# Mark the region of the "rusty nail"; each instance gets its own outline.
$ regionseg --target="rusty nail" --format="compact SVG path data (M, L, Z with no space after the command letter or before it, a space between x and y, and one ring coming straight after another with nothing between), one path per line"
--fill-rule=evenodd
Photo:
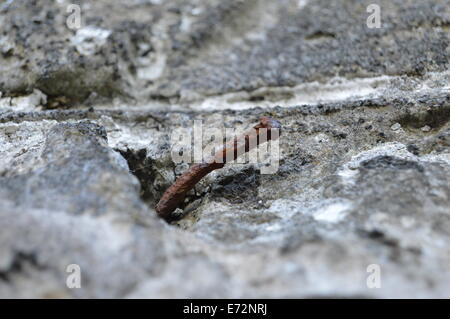
M165 192L156 206L156 211L159 216L165 219L169 219L170 215L184 199L187 192L193 188L202 178L214 170L222 168L229 159L236 160L236 158L244 152L247 152L263 143L272 139L278 138L279 134L275 134L272 138L271 129L281 130L281 125L278 121L268 117L261 117L259 123L250 130L239 137L234 138L233 141L224 144L220 151L216 152L214 156L208 161L193 165L174 182ZM261 140L260 128L267 129L267 133L266 140ZM252 138L256 142L251 145Z

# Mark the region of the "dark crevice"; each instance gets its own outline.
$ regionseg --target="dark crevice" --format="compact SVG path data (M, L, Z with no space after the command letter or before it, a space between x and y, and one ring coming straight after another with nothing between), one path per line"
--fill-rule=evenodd
M305 37L305 40L310 40L327 39L336 38L336 34L329 32L320 30L320 31L315 32L310 34Z
M150 206L154 207L158 199L159 195L153 186L153 182L155 178L156 174L154 167L154 163L152 159L147 156L147 149L132 150L128 149L126 151L116 150L127 160L130 171L136 176L140 183L141 187L140 195L143 201L147 203Z
M393 247L395 248L398 247L398 240L393 238L387 237L385 233L380 230L376 229L374 229L369 231L363 230L359 231L359 233L363 236L361 237L367 238L382 244L386 246Z
M131 173L135 175L140 183L141 187L140 194L141 199L150 207L154 209L157 203L166 189L158 189L154 184L155 178L157 175L155 168L155 162L151 158L147 156L147 150L145 149L132 150L132 149L123 150L115 149L126 159ZM179 208L183 210L191 203L204 196L198 194L194 191L190 191L186 196L185 201L179 205ZM176 214L175 212L165 220L169 223L183 218L185 214Z
M18 274L25 272L26 265L28 265L39 270L43 270L46 268L38 263L35 253L21 252L16 252L10 265L7 269L0 271L0 281L11 282L12 276Z
M358 232L362 238L365 238L389 249L389 258L395 261L399 261L402 257L402 253L406 252L416 257L422 255L422 250L418 247L402 247L400 241L396 238L388 236L386 233L378 229L368 230L363 230L359 229Z
M441 107L432 109L425 112L413 114L408 114L397 120L401 125L405 127L409 127L415 129L419 129L425 126L429 126L432 129L438 129L445 125L446 123L450 121L450 107Z
M361 163L360 167L364 169L393 169L397 170L399 169L403 170L408 169L413 169L423 173L424 169L423 166L416 162L390 156L386 156L382 155L383 156L378 156L369 160L366 160Z

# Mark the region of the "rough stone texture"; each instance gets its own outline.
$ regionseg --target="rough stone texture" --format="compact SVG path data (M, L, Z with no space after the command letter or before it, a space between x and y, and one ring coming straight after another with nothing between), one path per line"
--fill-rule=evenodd
M267 1L237 0L203 1L195 0L73 1L82 7L82 28L74 31L66 27L68 1L5 1L0 8L0 297L369 297L450 297L450 247L450 73L449 0L411 1ZM194 120L202 120L205 128L225 127L243 129L255 123L262 114L277 118L283 124L279 170L274 174L260 174L261 164L230 164L204 178L190 194L176 221L168 224L156 217L154 206L164 191L188 165L175 165L170 156L172 132L181 127L191 128ZM366 25L368 3L380 4L382 29L369 29ZM67 265L81 266L82 289L67 288ZM369 289L366 283L369 264L381 266L381 289Z

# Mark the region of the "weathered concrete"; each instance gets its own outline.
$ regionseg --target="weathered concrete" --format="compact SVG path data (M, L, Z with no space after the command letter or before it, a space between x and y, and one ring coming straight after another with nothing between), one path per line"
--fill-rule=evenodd
M378 297L450 297L450 248L450 144L449 1L376 1L381 7L382 29L369 29L366 25L368 1L157 1L82 1L82 30L70 30L66 25L68 1L5 1L0 12L0 297ZM188 165L174 165L170 155L170 135L176 128L193 126L193 120L203 120L204 128L224 126L242 129L254 124L262 114L277 118L283 124L279 169L275 174L261 175L260 164L230 164L208 176L190 193L177 221L167 224L155 216L154 206L164 191ZM66 285L68 264L79 264L82 275L82 288L70 290ZM381 266L381 289L371 289L366 285L369 264Z

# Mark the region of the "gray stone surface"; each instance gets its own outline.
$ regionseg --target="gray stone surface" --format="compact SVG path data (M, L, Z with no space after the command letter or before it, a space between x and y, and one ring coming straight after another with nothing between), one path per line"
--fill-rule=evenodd
M66 25L68 1L13 1L0 4L0 297L115 297L119 298L278 297L356 297L379 298L416 297L450 297L450 144L449 1L252 1L226 0L218 1L73 1L82 7L82 29L72 31ZM283 126L279 170L274 174L260 174L261 164L230 164L204 178L188 196L177 220L167 224L156 216L154 206L164 191L188 165L174 165L170 155L170 134L179 127L191 128L194 120L202 120L205 128L225 127L243 129L249 127L263 114L279 119ZM366 25L368 3L380 4L382 29L369 29ZM79 264L82 276L81 289L67 288L67 265ZM381 266L381 289L371 289L366 285L369 264Z

